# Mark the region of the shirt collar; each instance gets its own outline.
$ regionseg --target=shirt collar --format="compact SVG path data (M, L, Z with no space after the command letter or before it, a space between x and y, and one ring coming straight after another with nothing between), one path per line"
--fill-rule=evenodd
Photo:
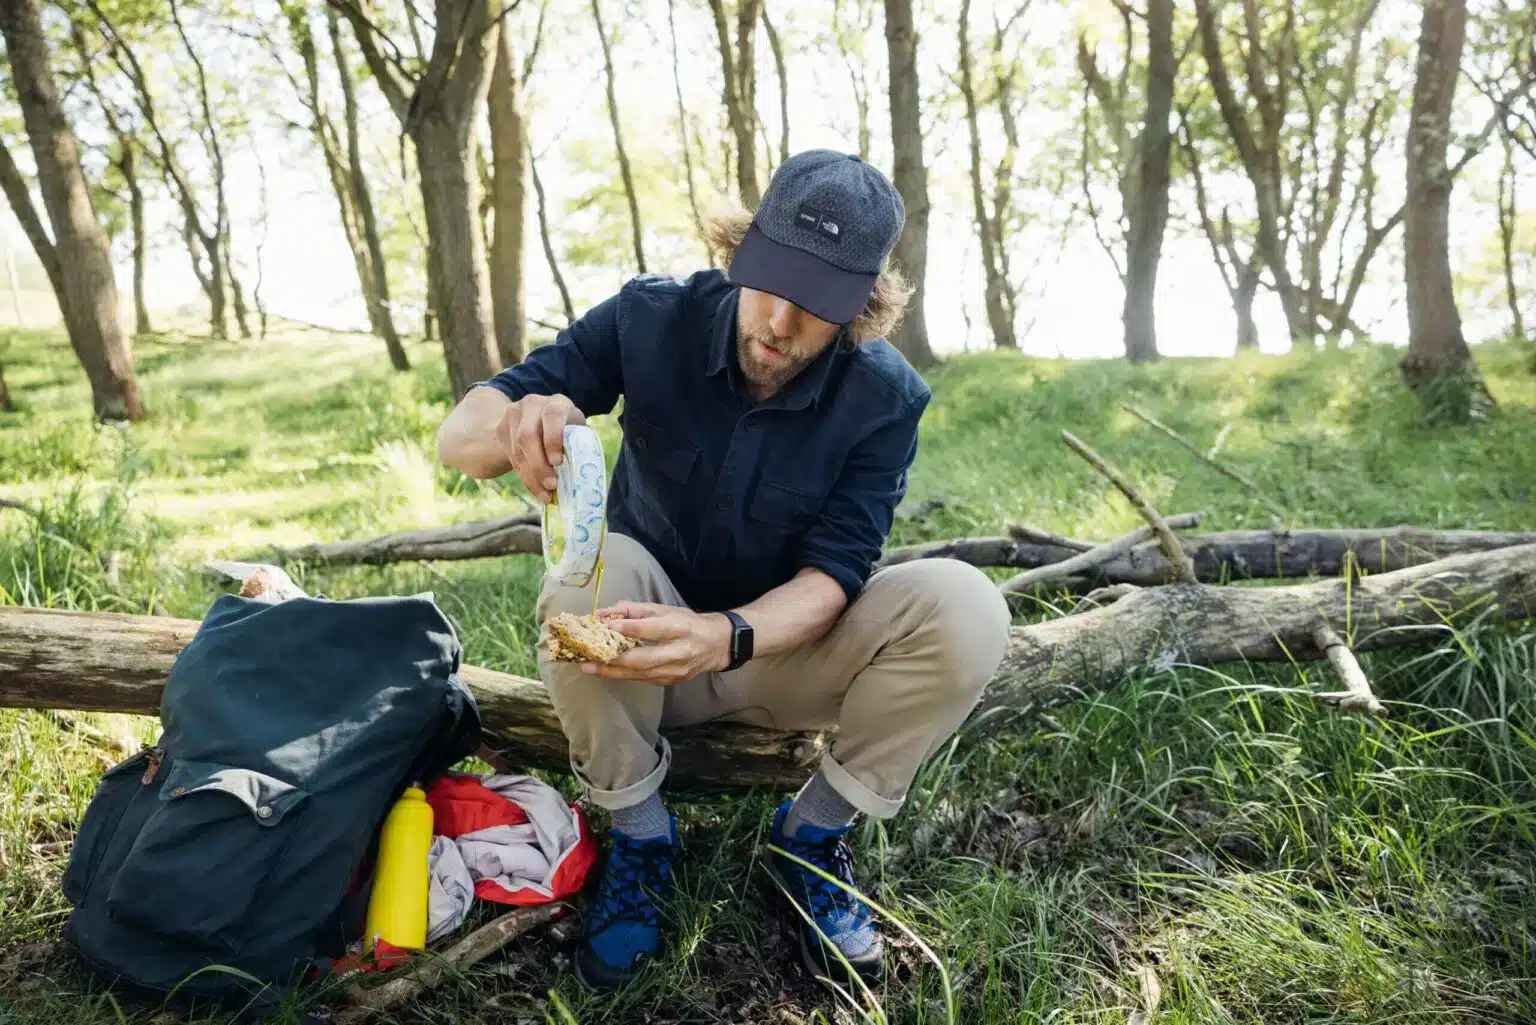
M799 410L824 397L834 364L853 344L850 326L842 325L830 345L784 389L768 401L767 405ZM733 388L744 390L739 369L735 364L735 348L740 288L731 288L720 302L713 321L708 375L713 376L726 371Z

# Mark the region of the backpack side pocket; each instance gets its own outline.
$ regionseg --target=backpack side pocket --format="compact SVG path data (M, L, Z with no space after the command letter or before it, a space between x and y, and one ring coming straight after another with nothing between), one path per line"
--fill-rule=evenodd
M107 850L130 804L143 785L143 778L152 764L158 764L159 750L146 749L115 765L104 773L82 817L60 884L66 899L76 906L83 904Z
M242 926L264 879L276 869L301 817L297 812L310 795L275 777L241 767L209 762L178 761L165 779L158 808L152 813L116 875L105 905L113 920L206 950L237 952L243 939Z

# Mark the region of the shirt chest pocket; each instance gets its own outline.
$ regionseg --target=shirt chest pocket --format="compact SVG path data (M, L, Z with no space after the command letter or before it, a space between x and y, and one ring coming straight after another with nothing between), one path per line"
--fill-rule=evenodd
M623 423L625 444L629 448L639 497L670 524L674 522L687 494L687 488L700 454L699 448L676 434L630 412L625 413Z
M814 521L822 506L823 496L763 480L758 483L748 508L748 517L757 524L770 530L795 532L807 530Z

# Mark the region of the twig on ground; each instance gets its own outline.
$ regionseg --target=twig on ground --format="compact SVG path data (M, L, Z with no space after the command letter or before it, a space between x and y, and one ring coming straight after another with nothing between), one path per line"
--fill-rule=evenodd
M1009 524L1006 528L1008 535L1014 540L1055 546L1083 552L1088 552L1098 547L1097 543L1063 536L1025 524Z
M1064 430L1062 434L1065 443L1104 475L1132 504L1154 530L1178 582L1198 583L1193 563L1184 552L1168 523L1158 512L1123 475L1072 433Z
M348 998L355 1006L342 1010L332 1019L339 1025L353 1025L376 1013L394 1009L440 983L450 970L462 969L482 961L514 939L563 913L567 907L562 901L512 910L469 934L440 955L426 954L400 971L408 973L374 988L348 987Z
M1207 458L1214 460L1220 452L1233 427L1233 423L1229 421L1220 429L1211 447L1205 454Z
M1341 637L1329 626L1325 624L1314 629L1313 639L1317 646L1325 655L1347 690L1315 694L1317 699L1337 702L1341 711L1363 711L1376 716L1386 715L1386 709L1376 697L1365 674L1356 657Z
M1133 405L1122 403L1122 408L1184 447L1197 458L1220 473L1244 486L1277 517L1282 526L1290 521L1285 509L1273 500L1246 475L1215 457L1231 425L1224 428L1209 452L1203 452L1194 444L1172 429Z
M41 517L42 514L40 510L28 505L12 500L0 497L0 509L12 509L29 514L35 517Z
M1154 536L1154 528L1144 526L1116 539L1063 561L1028 570L1013 577L998 586L1004 594L1021 593L1041 583L1070 576L1094 568L1119 556ZM1197 526L1203 514L1197 512L1176 515L1165 522L1172 528L1183 528ZM1191 563L1190 572L1193 581L1193 567Z

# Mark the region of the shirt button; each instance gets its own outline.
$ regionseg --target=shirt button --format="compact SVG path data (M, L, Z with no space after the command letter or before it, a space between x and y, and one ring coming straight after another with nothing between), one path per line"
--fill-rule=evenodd
M643 437L635 438L635 447L640 450L644 450L647 446L647 439Z
M273 812L270 806L263 805L256 809L257 816L263 820L268 819L272 816Z
M177 786L170 791L170 795L173 797L179 797L185 794L186 791L184 787Z

